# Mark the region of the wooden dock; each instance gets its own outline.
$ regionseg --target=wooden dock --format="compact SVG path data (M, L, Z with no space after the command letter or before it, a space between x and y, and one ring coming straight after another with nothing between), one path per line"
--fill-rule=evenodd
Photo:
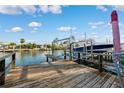
M5 84L2 86L0 87L10 88L8 87L17 88L112 88L110 87L115 88L117 87L117 83L116 76L109 73L103 72L100 73L99 70L82 65L76 63L71 61L56 61L51 64L48 64L47 62L43 64L30 66L20 67L16 67L16 68L11 70L9 74L8 73L5 79Z

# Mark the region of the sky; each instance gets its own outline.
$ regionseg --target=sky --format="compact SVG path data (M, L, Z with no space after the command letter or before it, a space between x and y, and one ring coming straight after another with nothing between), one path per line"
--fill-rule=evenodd
M0 42L14 42L19 43L20 38L24 38L25 39L27 43L32 42L40 44L49 43L51 43L53 39L58 38L60 39L68 37L71 35L75 36L75 39L78 40L84 39L85 32L87 38L91 38L95 39L95 41L99 43L103 42L107 43L112 42L112 38L111 21L111 14L112 10L117 10L119 18L120 33L121 37L121 42L123 42L124 40L124 6L104 6L98 5L100 6L90 5L81 5L83 6L77 5L71 5L67 6L59 5L34 5L27 5L20 6L22 5L5 6L1 5L0 8Z

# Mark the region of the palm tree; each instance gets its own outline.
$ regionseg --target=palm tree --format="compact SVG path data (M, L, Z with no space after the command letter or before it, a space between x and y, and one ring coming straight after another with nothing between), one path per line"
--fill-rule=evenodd
M20 49L22 48L22 44L25 43L25 39L23 38L21 38L20 41L21 44Z

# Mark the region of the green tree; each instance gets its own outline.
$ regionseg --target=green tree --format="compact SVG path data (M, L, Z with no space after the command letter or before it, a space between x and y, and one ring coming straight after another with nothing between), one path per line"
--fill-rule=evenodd
M51 48L52 47L49 43L47 46L47 48Z
M32 45L33 44L29 43L27 45L29 49L32 49Z
M16 46L16 43L12 42L10 44L9 42L9 47L13 49L14 50Z
M36 48L37 46L34 42L32 45L33 48Z
M25 43L25 39L23 38L21 38L20 40L21 46L20 44L20 49L21 49L23 44Z

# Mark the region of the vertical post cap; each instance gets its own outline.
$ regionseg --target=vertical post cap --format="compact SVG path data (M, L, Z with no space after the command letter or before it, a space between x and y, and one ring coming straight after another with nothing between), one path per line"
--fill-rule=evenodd
M113 10L111 14L111 22L114 21L118 21L118 17L117 12L116 10Z

